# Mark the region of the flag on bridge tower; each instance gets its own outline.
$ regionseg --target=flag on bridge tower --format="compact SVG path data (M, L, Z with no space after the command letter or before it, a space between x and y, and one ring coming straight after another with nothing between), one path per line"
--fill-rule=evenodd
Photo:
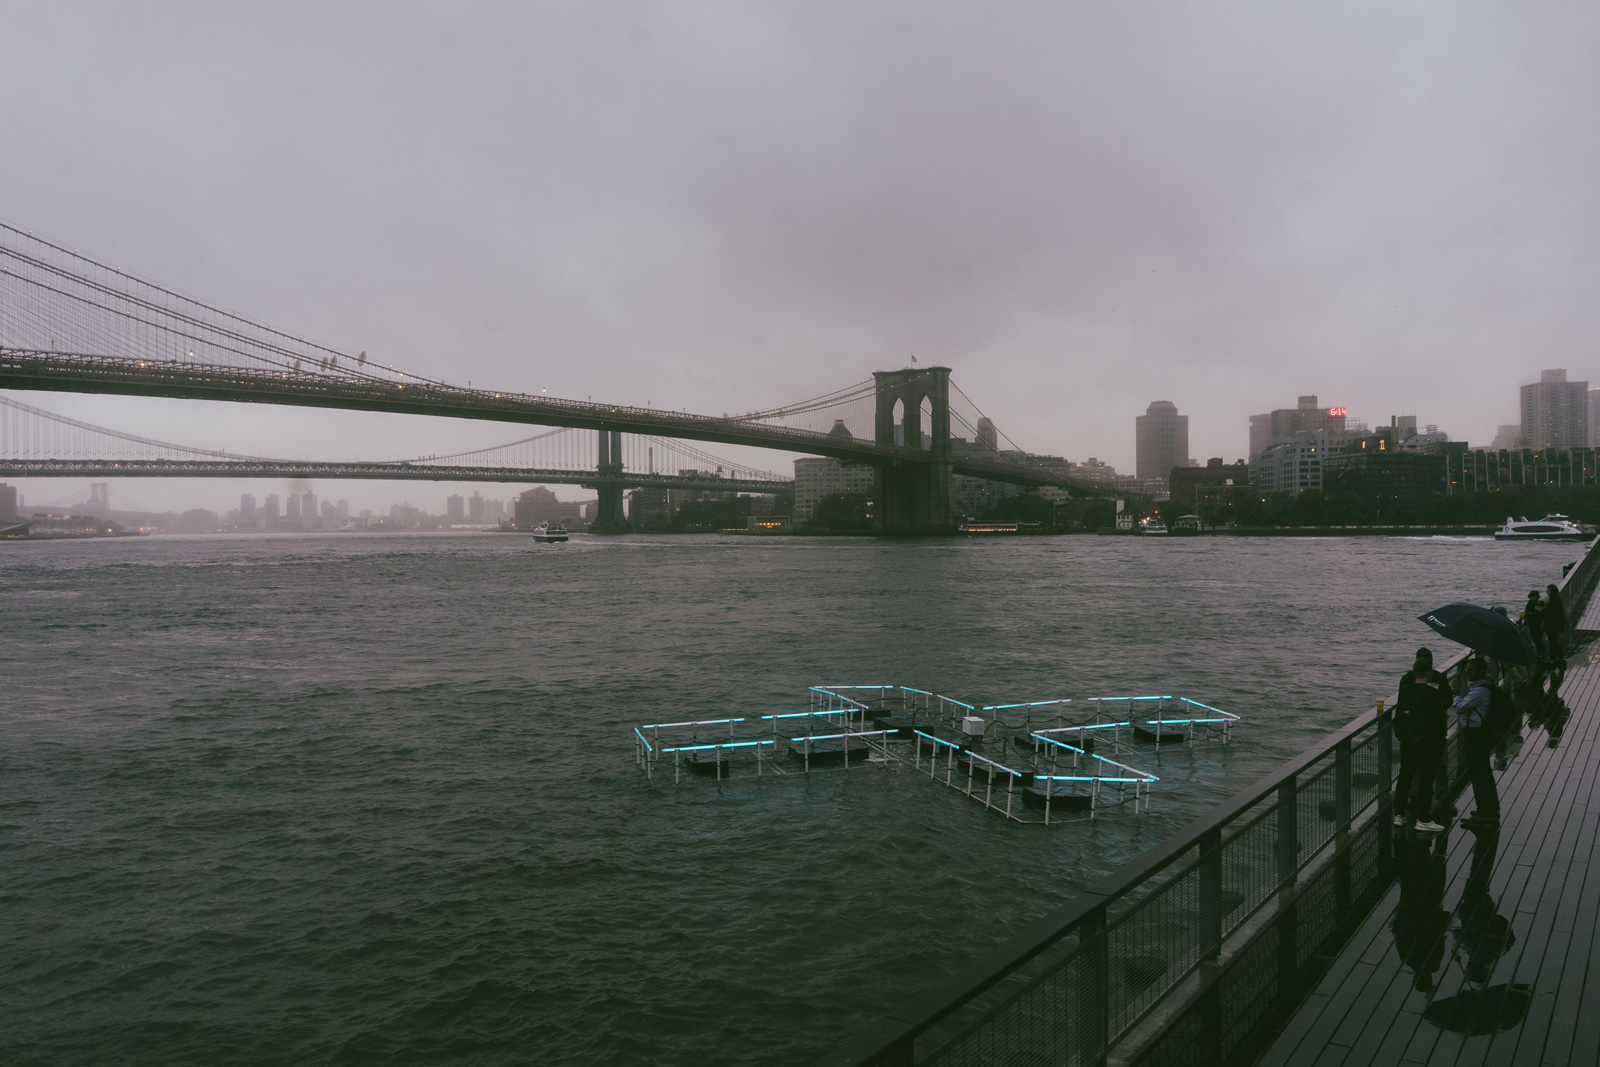
M911 356L911 362L916 364L917 360L917 359L913 353Z

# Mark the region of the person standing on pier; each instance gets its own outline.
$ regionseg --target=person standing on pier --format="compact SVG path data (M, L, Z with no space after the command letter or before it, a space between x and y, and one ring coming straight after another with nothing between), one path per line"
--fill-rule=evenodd
M1543 614L1544 607L1540 599L1538 590L1529 592L1527 601L1519 619L1526 630L1535 647L1537 657L1542 661L1545 657L1545 628Z
M1396 783L1394 820L1396 827L1412 824L1417 832L1434 833L1443 831L1444 826L1430 819L1435 777L1446 741L1447 715L1451 695L1447 678L1433 668L1433 657L1430 649L1423 647L1417 650L1413 666L1400 680L1395 718L1401 734L1401 763Z
M1464 758L1477 807L1471 816L1462 820L1461 826L1470 829L1494 828L1499 825L1500 804L1491 762L1494 739L1487 723L1492 690L1487 679L1487 665L1483 659L1473 659L1466 666L1467 691L1453 701L1463 742Z
M1551 584L1547 586L1547 594L1543 608L1543 616L1544 628L1550 655L1553 662L1564 664L1566 659L1564 645L1566 626L1566 614L1564 602L1556 585Z

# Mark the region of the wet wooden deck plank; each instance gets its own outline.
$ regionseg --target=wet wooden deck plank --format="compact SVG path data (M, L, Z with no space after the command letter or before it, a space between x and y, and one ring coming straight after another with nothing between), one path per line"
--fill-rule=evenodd
M1545 1061L1556 1018L1557 999L1565 981L1571 956L1571 930L1579 917L1583 885L1589 884L1590 864L1593 857L1595 821L1590 813L1595 801L1596 784L1600 781L1600 760L1586 759L1578 763L1564 818L1555 819L1539 855L1549 860L1549 873L1537 902L1526 900L1520 904L1512 926L1525 926L1531 937L1542 931L1544 946L1536 961L1527 952L1514 969L1512 981L1527 981L1533 988L1533 998L1526 1021L1517 1031L1514 1050L1509 1062L1515 1067L1535 1067ZM1586 746L1573 745L1573 752L1586 751Z
M1463 1056L1463 1067L1474 1067L1481 1062L1538 1064L1542 1061L1557 989L1565 970L1565 942L1555 929L1553 912L1571 880L1581 880L1588 865L1571 862L1593 786L1592 746L1595 720L1589 716L1581 728L1573 729L1557 749L1549 749L1545 738L1528 730L1530 740L1545 744L1547 754L1563 753L1557 760L1547 760L1540 790L1534 791L1515 822L1508 822L1505 832L1522 843L1514 868L1522 876L1511 879L1504 892L1493 897L1518 941L1497 964L1491 979L1529 986L1529 1009L1522 1023L1493 1035L1485 1057ZM1579 700L1579 689L1574 686L1572 697Z

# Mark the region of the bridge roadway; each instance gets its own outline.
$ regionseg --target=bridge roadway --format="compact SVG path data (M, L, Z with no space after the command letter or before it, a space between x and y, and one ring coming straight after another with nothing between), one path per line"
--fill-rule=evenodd
M61 477L187 477L425 481L597 485L639 488L777 493L793 488L793 481L703 477L656 473L627 473L602 477L596 469L582 470L400 463L333 463L274 460L113 460L109 459L35 460L0 459L0 478Z
M0 388L212 400L374 411L625 432L733 444L824 456L882 467L930 462L928 450L814 431L766 425L754 421L469 388L413 377L397 382L343 369L325 372L241 368L225 365L9 348L0 348ZM998 459L952 456L952 473L1030 487L1056 486L1087 496L1115 495L1107 487Z

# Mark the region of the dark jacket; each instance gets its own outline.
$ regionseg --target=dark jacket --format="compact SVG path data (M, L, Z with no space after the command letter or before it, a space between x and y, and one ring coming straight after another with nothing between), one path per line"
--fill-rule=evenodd
M1448 712L1452 704L1453 696L1447 679L1440 671L1432 670L1421 676L1413 669L1402 675L1398 692L1397 713L1414 709L1419 713L1424 729L1423 740L1439 743L1445 739L1448 725Z
M1543 624L1546 634L1561 635L1566 627L1566 616L1564 605L1559 599L1549 598L1544 604L1541 614Z

